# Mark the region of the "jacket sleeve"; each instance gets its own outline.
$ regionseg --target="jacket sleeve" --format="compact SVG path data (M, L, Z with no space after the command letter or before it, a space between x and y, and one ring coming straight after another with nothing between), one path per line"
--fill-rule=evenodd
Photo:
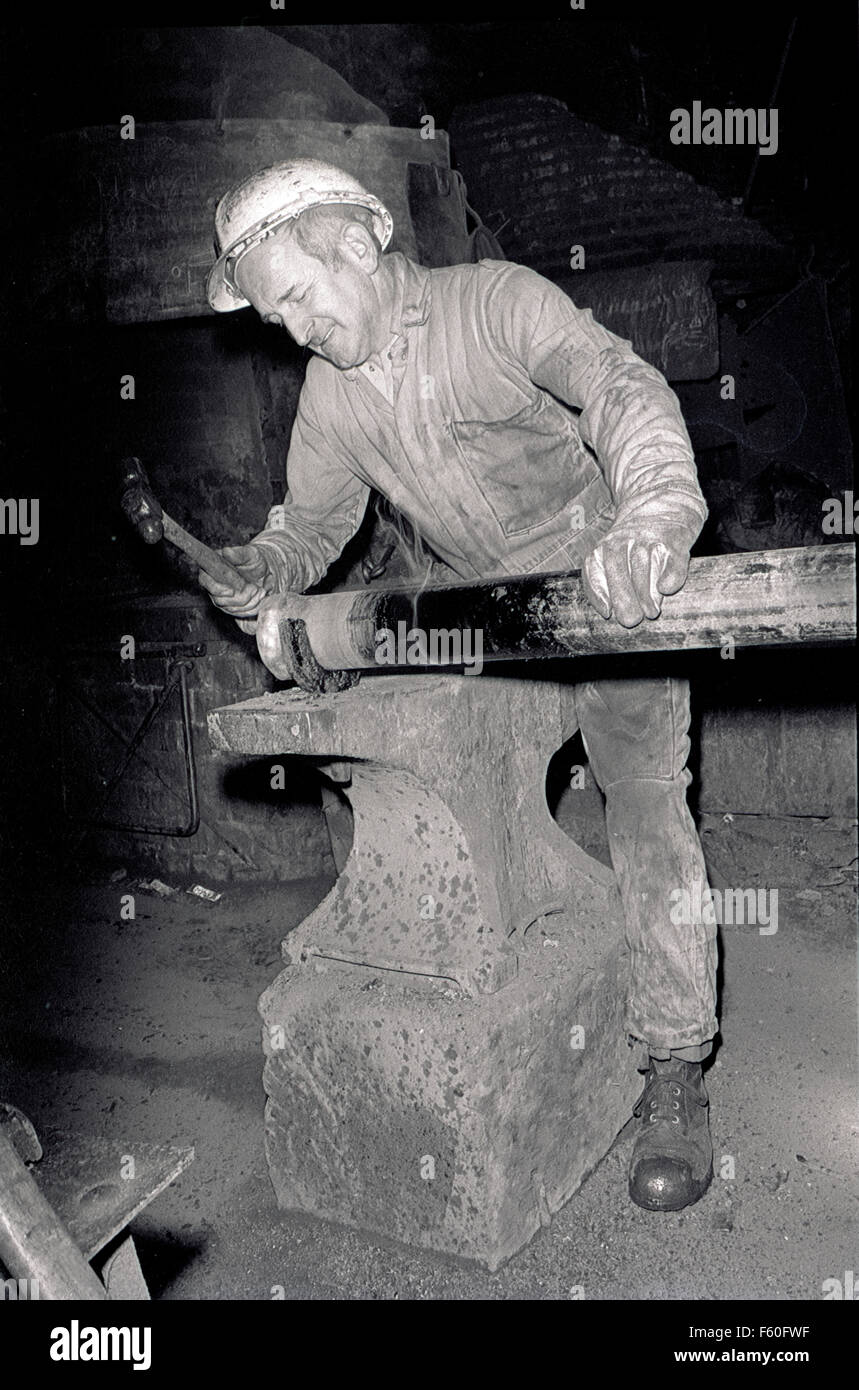
M614 527L665 521L688 527L692 545L708 513L698 482L692 447L676 396L661 373L638 356L629 344L596 322L590 309L579 309L563 291L534 271L513 265L499 278L488 299L488 328L502 351L512 352L535 384L582 413L577 424L583 440L594 450L618 508Z
M278 525L262 530L252 541L263 553L275 577L277 592L303 592L319 580L360 526L371 490L349 467L351 454L331 430L323 430L317 420L307 379L301 391L287 458L287 491L283 507L277 509Z

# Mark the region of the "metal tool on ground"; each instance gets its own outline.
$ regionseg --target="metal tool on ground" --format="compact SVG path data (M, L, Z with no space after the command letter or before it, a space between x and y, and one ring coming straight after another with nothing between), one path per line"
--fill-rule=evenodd
M13 1278L23 1278L36 1284L42 1297L50 1299L95 1301L108 1299L106 1289L75 1244L65 1225L45 1198L4 1127L0 1127L0 1258Z
M0 1102L0 1281L18 1285L13 1297L46 1300L103 1300L146 1299L150 1298L128 1227L130 1222L193 1161L194 1149L161 1143L126 1143L48 1129L43 1146L27 1116L10 1104Z

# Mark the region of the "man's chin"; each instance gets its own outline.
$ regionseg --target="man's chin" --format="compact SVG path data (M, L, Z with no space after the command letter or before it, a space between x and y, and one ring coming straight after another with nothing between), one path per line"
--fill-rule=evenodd
M327 348L323 350L315 350L317 355L321 357L340 370L351 370L361 365L362 361L366 361L366 357L355 360L345 357L338 353Z

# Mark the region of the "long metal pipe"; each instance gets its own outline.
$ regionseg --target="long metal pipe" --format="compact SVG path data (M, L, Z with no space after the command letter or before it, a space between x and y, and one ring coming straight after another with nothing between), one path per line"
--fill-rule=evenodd
M389 633L400 654L408 649L408 633L424 633L430 658L425 664L410 658L397 664L462 665L462 635L480 633L483 662L717 647L733 642L735 646L759 646L839 643L855 638L855 547L848 542L813 547L702 557L691 560L687 582L679 593L665 597L661 615L629 629L599 616L586 600L579 571L558 575L532 575L422 588L375 588L306 597L301 604L309 642L317 661L327 670L366 669L389 663L391 641L379 635Z

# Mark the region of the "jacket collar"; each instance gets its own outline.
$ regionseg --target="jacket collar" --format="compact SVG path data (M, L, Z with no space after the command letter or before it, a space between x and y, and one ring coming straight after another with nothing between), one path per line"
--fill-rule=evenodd
M426 322L431 308L431 280L430 271L397 252L389 255L386 259L396 278L396 290L391 319L391 332L399 333L403 328L419 326Z
M405 329L420 326L426 322L430 312L432 296L430 271L398 252L385 255L385 261L395 278L395 290L390 323L392 335L400 336ZM348 380L356 380L359 368L345 369L342 374Z

